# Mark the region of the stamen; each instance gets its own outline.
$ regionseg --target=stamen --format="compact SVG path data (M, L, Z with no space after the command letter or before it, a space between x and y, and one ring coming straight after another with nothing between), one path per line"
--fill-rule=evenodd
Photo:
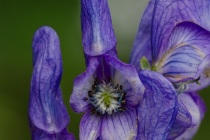
M93 91L88 91L88 96L91 97L92 97L93 93Z
M94 113L95 111L101 114L106 114L104 113L111 114L114 112L123 111L125 110L124 106L126 103L125 98L126 92L123 91L122 89L123 89L122 85L118 85L117 83L116 87L111 80L110 78L107 83L104 81L98 82L100 81L94 81L93 85L92 86L92 91L91 89L88 93L89 99L94 109Z
M188 86L187 83L175 83L173 84L175 88L178 93L178 94L186 92L188 90Z
M188 89L188 84L192 83L196 83L199 84L200 77L198 77L198 78L194 80L190 80L185 82L173 83L173 84L175 88L178 93L183 93L187 91Z

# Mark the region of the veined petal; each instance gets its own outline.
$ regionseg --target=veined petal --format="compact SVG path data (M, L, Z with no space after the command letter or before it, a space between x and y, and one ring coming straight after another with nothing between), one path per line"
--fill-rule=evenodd
M178 102L179 108L178 113L176 117L176 119L173 126L167 139L168 140L173 140L184 133L187 129L193 126L193 117L188 109L188 105L187 104L186 106L187 102L191 102L192 101L191 96L189 99L188 96L186 98L182 98L183 96L185 97L185 95L179 94L178 97ZM187 93L182 93L185 94Z
M210 80L209 76L206 75L205 72L201 74L199 81L200 84L194 83L192 83L188 84L188 92L198 91L205 88L210 85Z
M155 1L154 0L150 0L146 9L147 10L145 10L140 23L139 28L137 33L136 38L133 45L132 52L130 58L130 63L136 66L137 69L140 69L140 64L139 66L140 59L144 56L151 62L152 60L151 51L151 28L153 15L154 5Z
M126 100L127 104L131 105L132 106L138 105L140 100L143 96L144 91L145 89L143 85L138 76L138 75L137 71L133 65L127 64L121 62L116 58L109 55L104 55L104 57L107 63L111 65L116 71L115 72L114 83L116 83L122 85L123 85L123 90L128 91L126 95Z
M99 65L99 62L97 58L92 57L89 62L89 64L86 71L77 77L75 78L74 83L73 90L72 94L70 98L70 104L74 111L79 112L83 112L87 110L89 106L89 101L85 99L89 98L88 97L88 92L91 88L94 81L95 80L93 76L94 76L94 73Z
M32 136L32 140L75 140L74 136L65 129L64 129L60 132L55 134L51 134L47 133L44 131L39 129L34 126L31 126Z
M183 99L181 98L183 97L178 95L178 103L179 107L178 112L176 118L176 120L184 126L186 127L190 127L192 124L192 117L189 110L188 109L183 102L187 102Z
M181 122L180 122L176 119L172 128L169 135L168 134L167 140L174 140L181 135L188 129L190 128L188 128L183 126Z
M204 59L201 64L200 64L198 68L197 75L200 75L199 84L195 83L193 83L189 84L189 88L188 92L191 92L200 90L210 85L210 60L209 62L210 58L210 54L208 54Z
M153 16L152 31L151 36L152 34L152 52L153 58L155 61L164 55L165 52L168 48L168 41L170 36L173 31L175 26L180 23L184 21L189 21L194 23L200 26L205 29L209 30L210 29L210 25L208 21L209 21L210 17L209 8L210 10L210 1L206 0L181 0L177 1L171 0L156 0L155 8L154 11Z
M114 115L107 115L103 116L103 121L101 127L101 134L100 139L103 140L133 140L136 138L137 132L137 117L136 110L132 109L127 109L126 111L113 114Z
M138 117L139 121L138 130L139 128L138 137L136 138L142 139L149 140L153 139L162 140L166 139L174 123L178 111L177 96L176 92L172 84L165 78L159 73L154 72L145 70L140 72L139 76L145 87L145 91L144 96L141 101L138 107Z
M185 93L181 96L185 96L184 98L182 97L184 103L185 100L185 104L188 109L190 112L192 117L193 123L193 124L190 128L186 129L186 130L183 134L176 138L176 140L191 139L192 139L192 138L196 133L200 125L205 113L206 109L205 110L205 105L203 101L199 95L197 93L194 92L190 93Z
M197 125L200 121L203 115L201 115L201 111L200 110L201 108L199 107L191 96L191 94L184 93L179 95L180 96L179 98L181 99L185 106L188 110L190 113L192 117L192 125ZM197 93L192 93L195 97L194 96L195 100L201 100L201 98L197 95L195 94ZM201 101L196 101L199 102Z
M62 72L62 65L60 49L59 40L57 35L53 29L45 26L46 27L42 27L35 33L33 41L33 61L34 67L31 82L30 100L29 109L29 114L32 124L36 126L36 127L49 133L57 133L64 129L67 125L69 121L69 117L66 109L63 103L62 98L61 91L59 88Z
M75 140L74 136L65 129L60 132L55 134L51 134L47 133L44 131L39 129L34 126L31 126L32 136L32 140Z
M81 11L82 37L82 41L84 49L85 54L93 56L100 55L116 47L116 39L112 25L111 17L109 9L107 0L81 0Z
M204 61L206 56L210 53L210 32L193 23L189 22L182 22L177 25L174 29L169 39L165 53L163 55L155 64L156 71L161 73L166 77L172 82L176 83L177 82L186 82L186 81L198 79L199 77L209 64L207 60L205 61Z
M95 139L99 138L101 129L102 117L98 115L93 114L91 111L89 111L85 113L82 118L80 122L80 140L97 140Z

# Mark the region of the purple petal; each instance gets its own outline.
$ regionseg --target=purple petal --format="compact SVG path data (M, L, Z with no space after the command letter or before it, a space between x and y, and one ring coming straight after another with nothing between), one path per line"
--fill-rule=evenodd
M189 93L191 90L191 92L200 90L210 85L210 60L209 62L210 58L210 54L208 54L204 59L198 68L197 73L197 75L200 75L199 84L195 83L189 84L189 91L188 89Z
M210 53L209 45L210 43L210 32L209 32L197 25L193 23L189 22L182 22L177 25L174 29L172 33L168 43L167 46L164 51L165 52L164 54L155 64L156 71L161 73L166 77L172 82L184 82L188 80L193 80L198 79L198 78L204 70L209 63L208 61L204 61L206 56Z
M116 71L115 72L114 83L118 84L123 86L123 90L128 91L126 95L126 100L127 104L132 105L130 106L135 106L139 104L139 102L143 95L145 89L138 76L138 75L137 71L133 65L123 63L116 58L109 55L104 55L104 57L107 63L111 65Z
M154 0L150 0L146 9L147 10L145 10L140 23L139 28L137 33L136 38L133 45L132 52L130 58L130 63L136 66L138 70L140 67L139 63L140 59L144 56L151 62L152 61L151 50L151 27L152 21L153 15L152 17L154 6Z
M200 125L199 123L198 125L188 128L184 133L175 139L176 140L191 140L195 134L196 134L198 129Z
M190 129L182 125L183 124L176 119L172 128L169 135L168 134L167 140L174 140L181 135L188 129Z
M192 98L193 100L199 108L200 114L201 117L199 118L203 119L206 112L206 106L202 98L201 99L201 95L200 97L199 94L195 92L190 92L189 94Z
M75 140L74 136L65 129L60 132L60 133L55 134L51 134L47 133L44 131L39 129L34 126L31 126L32 136L32 140Z
M85 113L82 118L80 122L80 140L95 140L99 137L100 133L102 118L101 116L94 114L90 111L89 111Z
M147 140L148 139L153 139L162 140L166 139L174 123L178 111L177 96L174 88L172 84L160 74L152 71L141 71L139 76L141 80L144 84L146 90L145 91L144 96L141 101L138 107L138 116L139 120L138 133L138 138Z
M184 126L186 127L190 127L192 124L192 117L188 109L185 105L185 103L186 101L182 99L182 96L180 95L178 95L178 102L179 108L176 118L176 120Z
M89 101L85 99L89 98L88 97L88 92L92 87L92 85L95 79L94 78L94 73L99 65L99 62L97 58L96 57L94 58L92 57L89 62L89 64L86 71L77 77L75 78L74 83L73 90L72 94L70 98L70 104L73 110L77 112L82 112L86 111L89 107Z
M184 97L186 96L183 94L179 94L178 97L178 101L179 107L178 114L177 114L175 122L167 139L169 140L173 140L182 134L190 127L192 127L193 123L192 121L193 117L188 109L186 105L186 104L188 101L192 101L191 97L189 98L188 99L188 95L186 99L181 97L185 96ZM184 100L189 100L187 101Z
M201 84L194 83L188 84L188 92L198 91L203 89L210 85L210 78L206 75L203 73L202 74L200 77L199 82Z
M137 115L135 110L131 109L127 109L123 112L116 113L112 115L109 115L103 116L103 121L101 127L101 134L100 138L103 140L133 140L136 138L137 132Z
M59 88L62 72L62 65L60 49L59 40L57 35L53 29L45 26L46 27L42 27L35 33L33 41L33 61L34 67L31 82L31 89L29 109L29 114L32 124L36 126L36 127L49 133L57 133L64 129L67 125L69 121L69 117L66 109L63 103L62 98L61 91Z
M153 15L152 32L152 46L153 50L152 54L155 61L161 57L162 56L163 56L168 47L168 41L170 36L173 31L174 27L178 24L184 21L189 21L199 25L202 27L206 29L210 29L210 25L208 22L210 18L209 9L210 1L206 0L181 0L177 1L171 0L156 0L156 4Z
M196 133L204 116L206 109L205 110L205 105L203 101L200 96L196 93L195 92L193 93L187 93L183 95L179 98L182 98L183 102L185 102L186 107L187 107L191 114L193 122L193 126L192 126L189 128L181 135L177 138L175 139L177 140L188 139L192 139L192 138Z
M205 110L205 105L203 101L200 96L196 93L188 93L190 94L184 93L186 94L182 94L178 95L181 97L179 97L182 101L190 113L192 117L192 125L197 125L201 120L204 116Z
M85 54L93 56L102 54L116 47L116 40L112 25L112 23L109 9L107 0L81 0L81 13L82 35L83 41L82 39Z

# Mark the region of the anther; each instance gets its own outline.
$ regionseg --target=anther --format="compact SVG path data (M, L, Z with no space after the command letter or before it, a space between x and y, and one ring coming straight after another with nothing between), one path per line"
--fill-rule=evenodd
M125 104L127 102L124 100L122 100L122 104Z
M106 79L108 79L108 83L111 83L112 81L113 80L109 77Z
M92 90L94 90L96 86L94 83L92 86Z
M119 110L121 111L125 111L125 107L120 107Z
M91 97L93 96L93 91L88 91L88 96Z
M93 85L95 86L99 83L97 82L99 81L95 80Z
M120 85L120 90L122 90L122 85Z

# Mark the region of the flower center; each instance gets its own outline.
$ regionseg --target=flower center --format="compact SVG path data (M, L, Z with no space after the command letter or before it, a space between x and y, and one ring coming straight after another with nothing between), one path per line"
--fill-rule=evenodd
M123 111L124 109L123 105L125 104L125 94L127 93L122 90L122 86L117 85L115 86L111 81L107 83L104 81L100 82L96 81L95 80L91 90L88 93L89 99L94 108L94 111L99 112L97 113L103 114L108 113L106 114L111 114L114 112Z

